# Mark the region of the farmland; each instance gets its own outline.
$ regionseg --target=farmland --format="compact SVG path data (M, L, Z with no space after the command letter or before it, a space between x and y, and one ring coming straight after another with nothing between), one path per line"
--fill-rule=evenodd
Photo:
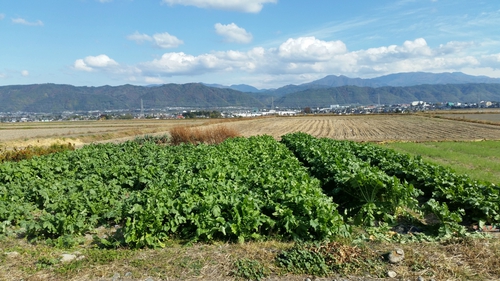
M212 126L223 122L226 126L236 129L243 136L270 135L277 139L284 134L300 131L319 137L325 137L342 140L379 142L396 141L428 141L461 140L465 141L478 140L500 140L500 127L495 125L466 122L459 120L450 120L414 115L381 115L341 116L316 115L312 116L247 118L210 120L204 119L178 120L137 120L82 122L19 123L0 123L0 145L8 147L57 141L69 141L79 145L100 141L118 141L130 139L137 135L167 133L169 129L178 126ZM478 114L483 117L494 118L489 115Z
M2 271L9 269L16 278L43 279L116 279L116 274L139 280L151 275L154 279L246 279L277 278L288 272L287 280L303 280L300 274L356 274L384 277L388 270L397 270L401 277L412 278L422 275L438 279L483 279L498 276L498 245L487 239L466 239L467 227L473 224L497 224L500 220L498 186L472 179L421 159L362 142L431 141L500 139L499 127L492 125L411 115L398 116L326 116L274 117L226 121L224 125L240 132L245 138L231 139L217 146L203 145L164 146L145 142L121 142L142 134L162 134L179 125L209 128L219 124L205 120L98 122L94 132L91 124L80 124L86 131L78 131L78 124L67 123L43 127L19 124L24 129L3 126L1 132L22 131L21 135L5 138L4 145L64 141L84 143L95 142L116 142L85 146L73 152L66 152L0 166L0 186L3 196L0 201L0 217L2 224L1 248L4 253ZM399 244L407 253L407 259L403 265L390 266L376 257L396 241L405 241L408 245ZM72 252L81 259L68 263L59 262L58 255ZM316 259L315 268L302 269L304 254ZM325 241L332 241L321 246L305 245L293 241ZM395 232L393 226L405 227L421 229L415 232ZM466 254L472 249L481 251L480 259ZM71 130L66 136L62 130L54 134L54 129ZM437 248L445 254L440 257L434 254ZM419 250L411 245L420 241ZM29 240L13 238L25 235ZM316 256L325 250L326 256ZM430 264L425 257L435 259ZM11 253L17 253L17 258L10 257Z
M390 116L380 115L364 115L362 116L310 116L287 118L274 118L236 122L228 125L236 127L244 136L260 134L270 134L276 138L287 133L301 131L317 137L324 137L343 140L378 142L391 141L433 141L456 140L476 140L485 139L496 140L500 139L500 127L491 125L478 124L412 115L394 115Z
M500 143L497 141L482 141L478 142L432 142L410 143L395 142L383 144L386 147L391 148L403 153L409 153L415 155L421 155L424 159L449 167L453 167L454 170L462 174L467 174L473 178L479 180L487 180L494 183L500 183L500 151L498 148Z

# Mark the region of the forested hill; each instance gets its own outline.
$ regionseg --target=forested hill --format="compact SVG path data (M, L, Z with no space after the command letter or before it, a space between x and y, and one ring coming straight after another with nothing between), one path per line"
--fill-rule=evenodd
M352 86L346 86L327 88L316 88L304 90L287 94L273 101L275 105L281 107L302 107L306 106L315 107L323 107L334 104L345 105L359 104L364 105L376 104L380 101L381 104L396 104L409 103L413 101L438 102L447 102L476 103L480 101L500 101L500 84L448 84L444 85L422 85L406 87L382 87L376 88Z
M303 108L307 106L314 107L325 107L333 104L346 105L358 104L365 105L381 103L388 104L409 103L413 101L440 102L464 102L475 103L479 101L500 101L500 84L465 84L423 85L404 87L381 87L375 88L354 86L324 87L299 88L279 97L263 93L246 93L226 88L216 88L197 83L188 84L169 84L152 87L146 87L129 85L117 86L87 87L77 87L69 85L45 84L6 86L0 87L0 112L50 112L125 109L140 109L142 99L145 108L188 107L206 108L239 106L263 108L270 107L273 101L275 106Z
M188 84L168 84L155 87L146 87L129 85L117 86L87 87L78 87L69 85L43 84L8 86L0 86L0 112L14 112L18 111L39 112L79 111L121 109L137 109L141 107L141 98L145 108L188 107L208 107L245 106L260 107L265 106L250 94L234 90L208 87L198 83Z

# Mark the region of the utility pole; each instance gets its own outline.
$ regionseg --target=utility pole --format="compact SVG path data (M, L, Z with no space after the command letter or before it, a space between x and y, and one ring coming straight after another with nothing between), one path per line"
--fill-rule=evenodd
M141 99L141 118L144 118L144 112L143 103L143 99Z

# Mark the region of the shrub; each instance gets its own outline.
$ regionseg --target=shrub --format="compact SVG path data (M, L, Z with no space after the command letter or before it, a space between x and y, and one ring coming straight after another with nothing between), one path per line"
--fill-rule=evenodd
M71 150L75 150L75 145L70 143L64 144L56 143L46 147L30 146L23 148L15 148L12 150L8 150L0 151L0 163L8 161L15 161L15 162L27 159L30 159L35 156L39 156L46 155L59 152Z
M216 126L202 129L200 128L192 128L181 126L183 127L175 127L170 130L171 140L171 145L178 145L182 143L201 144L199 143L212 144L217 144L222 142L227 139L239 136L239 134L236 130L228 128L224 126Z

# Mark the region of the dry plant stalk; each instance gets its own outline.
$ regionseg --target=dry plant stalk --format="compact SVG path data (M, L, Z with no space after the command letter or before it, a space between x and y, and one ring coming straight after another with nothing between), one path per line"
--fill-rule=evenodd
M206 128L193 128L183 126L179 127L175 127L170 130L171 141L172 145L178 145L182 143L201 144L199 143L212 144L216 144L220 143L229 138L240 136L240 135L236 130L225 127L220 125L221 126L217 126Z

